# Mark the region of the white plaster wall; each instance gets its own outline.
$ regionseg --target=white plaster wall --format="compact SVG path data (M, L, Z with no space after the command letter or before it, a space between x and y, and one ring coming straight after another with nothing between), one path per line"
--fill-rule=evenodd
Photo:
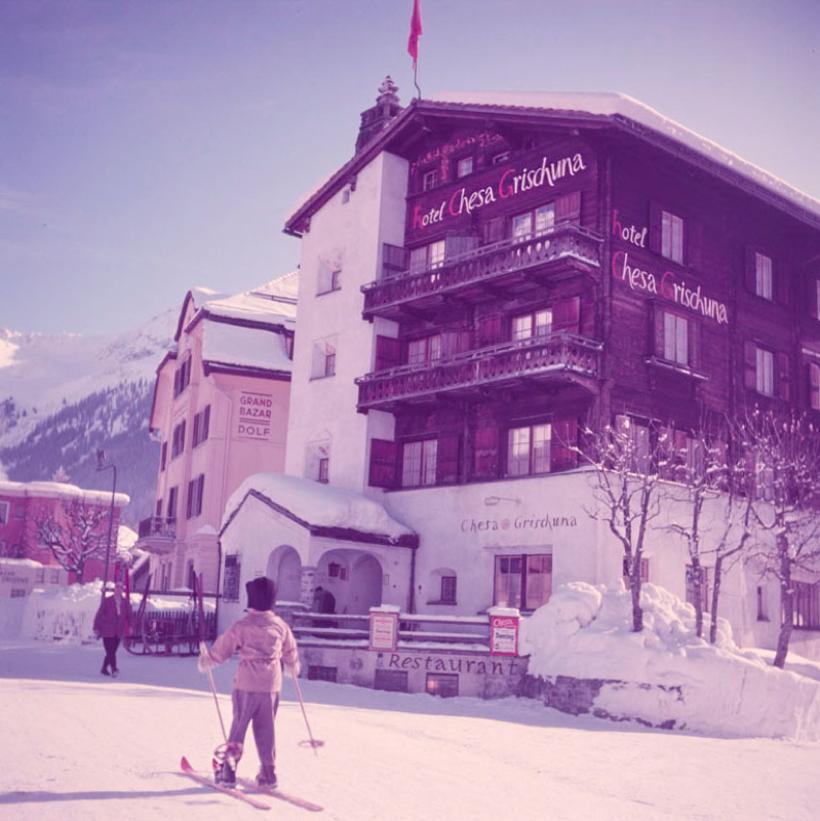
M381 320L372 324L362 319L363 296L360 286L379 278L383 242L403 245L407 166L405 159L383 152L357 174L355 189L346 203L341 190L312 217L309 231L302 240L298 330L296 337L286 462L286 473L313 478L306 454L309 444L331 435L329 477L332 484L376 496L382 492L367 486L368 447L370 437L393 438L393 416L381 413L363 415L356 413L357 389L354 380L372 370L376 333L396 335L395 324ZM314 340L334 335L336 343L336 374L330 378L311 378ZM341 267L341 289L317 296L319 277L324 265Z

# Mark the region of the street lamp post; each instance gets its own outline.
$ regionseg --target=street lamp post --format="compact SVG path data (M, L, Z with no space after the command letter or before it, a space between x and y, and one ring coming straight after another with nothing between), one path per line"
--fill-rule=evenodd
M105 557L104 574L102 589L102 595L104 596L108 581L113 525L115 499L117 480L117 473L116 466L111 463L106 464L105 455L105 450L97 450L97 472L109 469L113 470L113 478L111 499L109 515L108 537Z

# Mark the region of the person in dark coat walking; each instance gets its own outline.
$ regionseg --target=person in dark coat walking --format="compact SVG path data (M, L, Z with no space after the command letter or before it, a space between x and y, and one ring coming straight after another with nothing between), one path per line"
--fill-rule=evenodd
M116 584L114 594L106 594L102 600L94 619L93 627L95 635L102 638L105 651L105 656L100 674L117 676L119 671L117 667L116 654L120 641L125 634L130 617L130 604L124 596L121 585Z

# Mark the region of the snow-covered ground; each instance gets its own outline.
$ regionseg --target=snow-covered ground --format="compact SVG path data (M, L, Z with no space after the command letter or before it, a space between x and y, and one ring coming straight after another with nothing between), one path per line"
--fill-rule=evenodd
M302 685L314 735L326 742L317 755L299 744L307 735L291 682L287 682L277 724L279 776L282 788L326 806L322 818L352 821L445 818L451 821L512 818L518 821L720 819L806 821L816 818L820 801L820 744L758 739L732 739L649 730L587 718L571 718L524 699L486 701L388 693L306 680ZM213 700L193 659L136 657L120 651L121 678L112 681L98 675L103 653L98 645L6 641L0 650L0 819L144 821L162 818L207 820L259 816L292 819L310 817L302 810L272 799L272 812L265 814L177 775L178 759L185 753L197 767L205 767L220 736ZM215 671L222 710L229 717L231 664ZM258 765L249 733L250 750L239 772L253 776Z

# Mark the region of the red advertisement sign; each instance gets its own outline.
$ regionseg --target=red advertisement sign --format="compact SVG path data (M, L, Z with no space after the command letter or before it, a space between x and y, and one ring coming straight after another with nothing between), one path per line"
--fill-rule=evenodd
M396 649L398 636L398 613L392 612L370 612L370 649L378 651L391 651Z
M490 655L518 656L518 644L519 618L514 616L490 616Z

